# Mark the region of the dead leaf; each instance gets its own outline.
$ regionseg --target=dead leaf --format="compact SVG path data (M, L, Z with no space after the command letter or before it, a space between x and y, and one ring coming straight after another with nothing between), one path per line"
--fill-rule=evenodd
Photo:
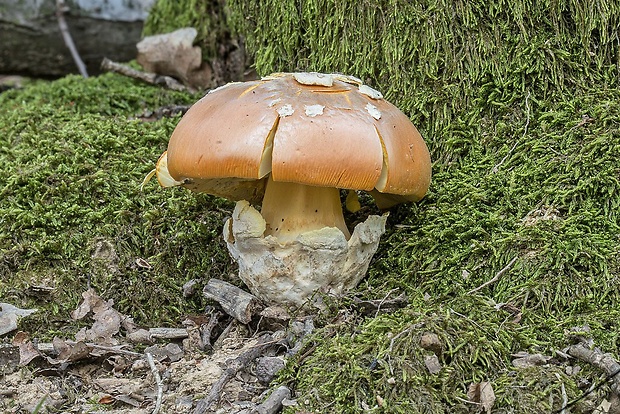
M110 395L103 395L98 401L98 403L103 404L110 404L114 403L115 399Z
M72 362L82 360L90 356L91 349L88 345L83 342L78 342L72 343L63 340L59 338L55 337L53 341L54 350L56 351L58 355L56 359L62 362Z
M106 309L108 309L112 306L113 302L109 303L105 301L95 293L94 289L91 288L86 291L82 293L83 301L76 310L71 313L71 317L76 320L81 319L87 315L91 312L98 313Z
M122 316L119 312L112 308L110 308L94 315L95 322L90 330L90 336L89 340L93 341L100 340L107 342L111 339L111 337L119 332L122 320Z
M491 384L490 382L481 382L479 383L474 383L470 384L468 390L467 395L470 401L480 404L483 410L488 414L490 414L496 398Z
M28 316L37 311L36 309L21 309L10 304L0 302L0 335L3 335L16 329L17 329L17 323L20 318Z
M30 335L25 332L21 331L14 336L13 341L13 345L18 346L19 350L20 357L19 364L24 366L31 362L34 358L41 356L41 354L37 348L34 345L30 339Z
M82 328L76 335L75 339L79 342L94 342L110 344L115 344L116 342L112 337L119 332L122 323L125 317L112 307L114 301L105 301L95 293L92 288L82 294L84 300L71 315L73 319L81 319L92 312L92 317L95 321L90 329Z

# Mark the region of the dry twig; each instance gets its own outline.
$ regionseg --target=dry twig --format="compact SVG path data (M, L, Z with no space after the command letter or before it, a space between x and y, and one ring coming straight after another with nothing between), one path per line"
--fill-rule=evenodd
M153 411L153 414L157 414L161 408L163 395L163 383L159 374L159 372L154 362L154 360L151 354L147 352L146 355L147 360L157 385L157 394L156 405Z
M100 65L102 70L116 73L139 80L152 85L161 85L169 89L177 91L188 91L189 89L172 77L159 75L154 73L144 72L140 71L113 61L105 57Z
M213 329L217 326L219 322L219 318L221 314L220 312L215 312L211 314L208 324L204 324L199 327L200 339L200 344L199 348L204 351L206 349L213 349L211 342L211 336Z
M476 292L497 281L515 262L518 258L518 256L516 256L503 268L491 279L479 286L467 292L467 294L471 294Z
M75 63L80 73L84 78L88 78L88 75L86 67L79 54L71 36L68 26L64 17L64 13L69 10L65 4L64 0L56 0L56 15L61 33L63 37L65 43L70 52Z
M152 338L159 339L183 339L188 337L188 333L186 328L169 328L162 327L158 328L150 328L149 333Z

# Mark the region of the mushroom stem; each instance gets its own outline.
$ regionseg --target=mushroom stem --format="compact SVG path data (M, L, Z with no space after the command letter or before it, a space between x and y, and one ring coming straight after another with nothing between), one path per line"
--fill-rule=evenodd
M336 188L311 186L287 182L275 182L270 175L266 186L261 210L261 214L266 222L265 236L272 235L276 237L280 243L285 243L296 239L299 234L328 227L334 227L340 229L348 240L350 235L344 220L339 190Z

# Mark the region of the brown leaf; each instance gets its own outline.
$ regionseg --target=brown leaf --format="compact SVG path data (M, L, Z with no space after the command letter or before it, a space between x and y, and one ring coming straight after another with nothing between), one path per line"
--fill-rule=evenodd
M115 399L110 395L103 395L98 401L98 403L103 404L110 404L114 403Z
M76 341L105 343L110 344L115 343L112 337L119 332L121 324L125 317L112 307L113 301L105 301L95 293L93 289L89 289L81 295L85 299L72 314L72 318L77 319L81 319L91 313L94 320L93 326L89 329L83 328L76 335Z
M83 342L70 343L54 337L53 342L54 349L58 352L57 360L60 361L72 362L85 359L90 356L91 347L90 347Z
M95 293L94 289L91 288L86 291L82 293L83 301L76 310L71 313L71 317L76 320L81 319L87 315L91 312L95 313L95 314L100 312L111 307L111 303L105 301Z
M488 414L490 414L496 398L491 384L490 382L481 382L479 383L474 383L470 384L468 390L467 395L470 401L480 404L483 410Z
M41 354L31 341L29 336L26 332L20 331L14 336L12 344L19 347L19 354L20 356L19 365L25 366Z

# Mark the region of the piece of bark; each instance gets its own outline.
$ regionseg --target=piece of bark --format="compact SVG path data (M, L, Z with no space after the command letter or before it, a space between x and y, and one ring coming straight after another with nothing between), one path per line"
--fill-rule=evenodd
M211 342L211 337L213 329L218 325L221 313L215 312L211 314L208 324L204 324L199 327L200 337L200 349L204 351L206 349L213 349Z
M183 328L150 328L149 332L152 338L159 339L183 339L188 337L187 329Z
M278 412L282 409L282 404L285 399L290 399L291 395L291 392L289 388L285 386L281 386L271 393L268 398L251 411L251 414L274 414Z
M212 278L204 288L203 292L204 296L219 303L227 314L233 317L243 324L248 324L251 320L253 315L259 312L262 307L258 298L251 294L233 285L221 280Z

